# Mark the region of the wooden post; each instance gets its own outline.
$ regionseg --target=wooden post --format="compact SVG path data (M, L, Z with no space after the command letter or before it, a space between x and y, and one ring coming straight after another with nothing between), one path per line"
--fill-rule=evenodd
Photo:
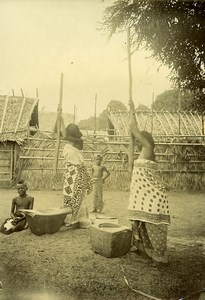
M18 152L19 150L18 145L16 142L14 145L14 163L13 170L16 170L17 161L18 157Z
M152 100L151 113L151 133L153 133L153 111L154 97L154 91L152 94Z
M4 121L6 114L6 112L9 100L9 93L6 97L5 104L3 110L2 121L1 119L0 133L2 133L3 129Z
M12 184L14 169L14 143L11 143L11 155L10 170L10 186Z
M95 99L94 113L94 137L96 137L96 114L97 100L97 94L96 92Z
M178 109L179 114L178 117L179 117L178 121L179 123L178 134L181 135L181 113L180 115L181 107L181 94L179 89L178 96L178 105L179 111Z
M128 63L129 81L129 100L133 101L132 100L132 77L131 60L131 51L130 34L130 29L128 26L127 35L127 47ZM134 158L134 138L132 133L130 131L130 137L128 153L128 167L130 174L132 173ZM130 109L130 114L135 112L132 112Z
M22 103L18 118L15 128L14 133L16 133L18 129L19 125L22 115L23 111L26 101L26 97L24 97Z
M24 93L22 87L21 89L22 97L24 97Z
M61 75L60 85L60 89L59 102L57 110L57 138L55 151L55 155L53 169L53 173L55 176L57 172L58 162L59 151L60 143L60 138L61 122L62 106L63 88L63 72Z
M74 125L77 121L77 107L78 106L74 105L74 111L73 109L74 114L73 121Z

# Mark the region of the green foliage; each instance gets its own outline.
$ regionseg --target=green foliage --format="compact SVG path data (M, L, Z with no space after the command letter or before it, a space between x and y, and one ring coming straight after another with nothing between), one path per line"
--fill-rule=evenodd
M106 110L110 110L108 109L114 110L118 110L116 111L123 110L121 111L125 110L126 112L127 108L121 101L115 100L111 100L107 106Z
M141 111L150 111L150 108L148 106L141 104L139 104L136 108L136 110Z
M97 117L95 121L95 117L91 117L85 120L82 120L78 123L79 127L83 130L93 130L95 127L96 124L96 130L99 130L100 129L99 124L99 120Z
M187 88L190 90L198 91L198 97L194 99L199 102L204 100L203 94L205 87L205 2L201 1L192 1L170 0L159 1L149 0L118 0L111 6L106 8L104 16L103 28L108 29L110 36L119 31L125 30L129 26L132 30L131 39L134 51L141 47L152 51L152 57L169 67L172 75L172 79L176 87L182 89Z
M96 118L96 129L99 130L106 130L107 128L111 128L112 124L110 124L109 117L109 111L112 110L117 110L115 111L123 110L127 110L127 107L121 102L117 100L111 100L108 104L106 109L101 112L103 113L100 113L99 117ZM81 129L84 130L93 130L95 126L95 117L90 117L90 118L85 120L81 120L78 124Z
M111 123L109 119L109 112L110 110L115 111L120 111L118 110L125 111L127 110L127 108L121 101L115 100L111 100L108 104L106 109L100 114L99 119L99 123L101 128L105 130L105 129L109 128L110 129L114 129L114 128Z
M160 110L173 111L175 110L176 112L179 108L178 90L168 90L157 96L156 99L152 105L152 108L157 111Z
M152 106L153 109L157 111L160 110L171 111L169 112L177 111L180 109L182 111L191 110L204 111L205 109L205 103L204 101L200 101L198 100L200 96L196 91L195 93L188 91L179 94L179 91L176 89L172 90L169 90L157 96L155 101Z

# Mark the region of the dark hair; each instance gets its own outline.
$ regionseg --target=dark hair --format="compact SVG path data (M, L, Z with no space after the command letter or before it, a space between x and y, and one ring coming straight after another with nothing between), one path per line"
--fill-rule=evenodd
M143 136L144 137L146 138L150 145L154 148L155 148L155 143L152 135L147 131L140 131L140 132Z
M22 179L20 180L18 180L17 184L26 184L26 182Z
M82 135L82 134L79 128L76 124L72 123L70 123L66 128L66 135L65 139L73 143L75 148L80 149L78 150L82 150L83 148L83 140L81 139Z
M82 134L79 128L76 124L72 123L70 123L66 128L66 136L71 136L75 138L81 138L82 136Z
M98 159L102 160L102 155L98 154L96 154L95 157L95 159Z
M27 188L28 188L27 183L23 180L19 180L17 183L17 187L19 185L23 185Z

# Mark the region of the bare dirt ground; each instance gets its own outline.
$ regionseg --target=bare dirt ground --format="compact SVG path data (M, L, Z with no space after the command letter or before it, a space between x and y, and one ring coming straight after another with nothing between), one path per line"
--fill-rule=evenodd
M120 300L149 299L132 290L138 290L160 299L179 299L205 288L205 220L204 216L205 208L205 194L199 193L171 192L169 196L170 206L172 214L172 223L169 229L168 244L169 265L157 265L150 260L131 252L120 258L106 258L93 252L90 241L89 229L70 230L63 226L58 233L47 235L37 236L31 233L30 229L8 235L0 234L0 279L2 286L1 300L31 300L65 300ZM105 211L106 215L118 217L120 224L130 226L127 217L127 210L128 192L105 191L104 195L106 203ZM35 209L42 209L53 207L60 207L62 203L61 191L30 191L29 194L35 197ZM9 215L11 200L16 194L16 190L1 190L0 191L0 223ZM126 279L130 286L125 283Z

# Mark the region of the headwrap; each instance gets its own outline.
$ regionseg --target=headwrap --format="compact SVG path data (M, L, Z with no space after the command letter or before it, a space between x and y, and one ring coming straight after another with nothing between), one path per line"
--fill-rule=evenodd
M79 128L76 124L72 123L70 124L66 127L66 135L65 139L73 143L76 148L80 150L84 149L83 148L83 142L82 138L81 140L82 134Z

